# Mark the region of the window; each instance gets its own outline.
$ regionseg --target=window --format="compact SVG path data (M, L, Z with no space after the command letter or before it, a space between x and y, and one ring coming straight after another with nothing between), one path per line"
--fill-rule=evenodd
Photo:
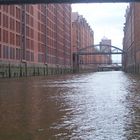
M26 51L26 60L29 61L30 61L30 52L28 51Z
M29 47L31 50L32 46L32 40L30 38L29 43Z
M10 28L11 30L15 30L15 22L13 18L10 18Z
M3 30L3 42L8 43L8 31L7 30Z
M16 35L16 46L20 46L20 35Z
M29 36L29 28L30 27L26 26L26 36L30 37Z
M44 34L46 31L45 32L46 29L44 24L42 24L41 29L41 30ZM51 23L51 25L52 25L52 24Z
M41 29L41 25L39 21L38 23L38 29L40 32Z
M33 7L34 6L30 5L30 12L33 16L34 11L33 13Z
M16 60L20 60L20 49L18 48L16 48Z
M44 55L40 53L39 55L38 53L38 62L43 62L43 57Z
M29 12L29 5L26 5L26 11Z
M20 33L20 22L18 21L16 21L16 32L19 33Z
M3 14L3 27L9 28L8 27L8 22L9 24L8 20L8 16Z
M46 6L45 5L41 5L40 9L42 13L45 13L46 11Z
M14 5L10 5L10 14L13 16L15 16L15 12L14 9L15 11L15 6Z
M34 61L34 54L35 53L31 52L31 61Z
M31 43L30 46L31 44L31 49L34 50L34 41L32 39L30 43Z
M38 20L40 20L40 13L38 11Z
M10 48L10 59L15 59L15 49L11 47Z
M26 24L29 24L29 19L30 19L28 14L26 14Z
M2 29L0 27L0 41L2 41Z
M0 27L2 25L1 21L2 17L1 11L0 13Z
M15 48L13 48L13 59L15 59Z
M26 47L29 48L29 39L27 37L26 42Z
M15 43L15 34L11 32L10 33L10 44L14 45Z
M3 5L3 11L8 13L8 5Z
M30 28L30 37L33 38L34 36L34 30Z
M8 60L9 56L9 47L4 45L3 48L3 58L7 58Z
M38 35L38 41L41 41L41 36L39 32Z
M16 18L20 20L20 10L17 6L16 9Z
M30 18L30 25L33 26L33 18Z

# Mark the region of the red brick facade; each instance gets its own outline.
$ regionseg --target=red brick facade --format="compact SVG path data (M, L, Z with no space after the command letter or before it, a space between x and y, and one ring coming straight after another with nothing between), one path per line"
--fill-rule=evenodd
M125 14L126 19L124 29L123 47L123 48L125 52L126 52L123 59L123 63L126 70L127 71L129 71L139 73L140 71L139 67L140 65L140 3L131 3L127 9L126 12L126 16Z
M65 66L65 67L70 66L71 62L71 6L67 4L54 4L56 5L50 4L47 8L47 37L48 47L47 45L48 51L48 63L53 65L54 64Z
M20 61L21 55L20 56L21 50L21 6L17 6L11 5L13 6L9 6L5 5L7 6L0 6L0 59L5 61Z
M39 5L10 5L0 6L0 61L11 63L10 62L16 63L25 62L29 64L47 64L54 67L58 65L66 67L71 67L71 4L61 4L49 5L41 4Z

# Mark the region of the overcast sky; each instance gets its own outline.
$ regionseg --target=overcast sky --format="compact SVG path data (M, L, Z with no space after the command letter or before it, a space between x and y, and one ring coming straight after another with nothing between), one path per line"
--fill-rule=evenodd
M112 40L112 45L117 47L122 48L123 30L125 19L124 14L125 16L125 11L128 4L129 3L95 3L91 4L91 3L89 4L73 4L72 7L72 11L74 12L78 12L79 14L84 16L84 17L87 21L94 32L95 44L99 44L100 41L104 36Z

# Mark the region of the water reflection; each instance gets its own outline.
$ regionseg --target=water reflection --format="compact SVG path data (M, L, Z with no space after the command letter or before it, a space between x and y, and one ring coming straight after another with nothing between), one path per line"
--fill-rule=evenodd
M128 93L127 94L125 103L126 107L128 110L126 118L125 131L126 134L125 134L128 140L135 139L140 139L140 77L139 77L135 75L131 75L130 77L129 75L129 80L131 81L127 90L128 90Z
M0 84L0 140L50 140L68 139L75 140L123 140L140 139L140 98L139 94L140 84L140 78L132 75L128 75L122 72L103 72L99 73L95 73L74 75L68 75L57 77L37 77L21 79L1 79Z

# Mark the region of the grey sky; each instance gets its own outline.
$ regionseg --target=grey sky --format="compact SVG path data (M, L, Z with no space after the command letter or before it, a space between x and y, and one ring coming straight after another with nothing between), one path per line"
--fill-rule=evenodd
M95 40L95 44L98 44L100 41L104 36L112 40L112 45L116 46L117 47L122 48L123 30L125 19L124 14L125 16L125 11L128 4L128 3L96 3L91 4L73 4L72 7L72 11L74 12L78 12L79 14L84 16L91 27L93 29L94 33Z

